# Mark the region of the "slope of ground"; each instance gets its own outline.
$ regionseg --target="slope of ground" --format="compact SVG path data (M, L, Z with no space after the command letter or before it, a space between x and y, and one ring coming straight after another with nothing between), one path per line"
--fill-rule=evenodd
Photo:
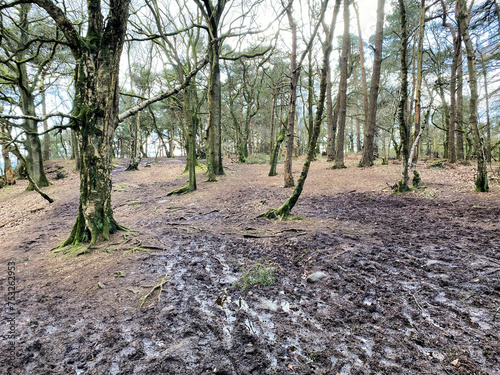
M398 180L401 166L397 163L365 169L356 168L357 158L351 157L346 170L331 170L324 160L314 162L302 196L289 221L273 221L257 218L260 214L281 204L292 191L282 188L282 175L267 178L268 166L226 163L226 174L216 183L207 183L200 172L197 192L181 196L167 196L168 192L185 184L184 159L162 159L158 162L144 161L139 172L124 172L126 161L118 160L115 164L113 198L116 219L133 231L118 233L83 256L56 254L49 252L70 234L78 204L78 175L71 171L71 162L50 162L47 168L54 184L44 190L57 201L50 205L34 192L24 192L25 182L0 190L0 287L2 291L0 330L1 373L26 374L500 374L500 185L493 180L488 195L473 192L474 171L471 165L446 166L436 169L423 162L419 169L426 188L403 195L392 195L388 187ZM244 290L238 282L247 271L260 265L274 270L275 283L268 286L254 286ZM14 262L16 298L8 305L8 262ZM307 276L320 270L327 276L315 284L307 282ZM64 171L69 177L56 180L57 171ZM301 166L299 159L294 166L298 178Z

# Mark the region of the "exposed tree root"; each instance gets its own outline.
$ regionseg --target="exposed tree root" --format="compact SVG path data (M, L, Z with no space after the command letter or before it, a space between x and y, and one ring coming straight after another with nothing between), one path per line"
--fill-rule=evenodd
M165 275L160 282L160 283L155 286L143 297L139 300L138 309L142 308L147 301L153 298L154 294L157 293L157 299L159 302L161 293L163 290L163 286L167 281L167 275Z
M290 200L288 199L282 206L277 209L271 209L268 211L258 216L259 217L261 217L269 219L280 219L285 220L289 216L291 209Z
M58 252L62 252L66 254L75 253L79 255L85 254L97 241L101 239L107 241L110 239L110 235L120 230L123 231L130 232L129 229L117 223L113 218L109 219L104 219L100 225L94 224L90 229L86 224L83 214L79 212L76 222L69 237L53 250L52 251L56 253Z
M176 189L168 193L167 196L178 195L179 195L191 192L195 190L190 184L188 184L183 187Z

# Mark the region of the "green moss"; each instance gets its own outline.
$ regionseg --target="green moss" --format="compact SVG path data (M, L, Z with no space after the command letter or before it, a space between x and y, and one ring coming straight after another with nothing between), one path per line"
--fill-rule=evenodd
M414 169L413 174L412 184L415 189L419 189L420 187L421 178L417 170L415 170Z
M487 176L478 175L475 182L476 190L478 192L488 192L489 190L488 180Z

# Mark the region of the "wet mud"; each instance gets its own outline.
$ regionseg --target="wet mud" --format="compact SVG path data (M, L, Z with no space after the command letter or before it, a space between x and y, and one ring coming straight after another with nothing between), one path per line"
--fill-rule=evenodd
M53 192L60 197L53 207L43 207L44 221L19 220L5 226L1 235L4 245L2 264L15 260L17 281L15 359L2 359L0 372L15 374L412 374L500 374L500 206L495 194L486 200L478 194L451 193L439 185L441 179L428 177L429 189L441 193L436 197L413 194L402 196L366 189L335 191L318 183L311 193L305 193L294 211L295 220L276 222L257 218L258 214L278 203L291 192L278 186L242 184L241 176L264 173L266 167L231 165L220 187L201 183L200 191L189 196L166 198L166 193L185 181L178 173L183 166L167 162L145 168L132 177L118 168L114 173L114 202L117 219L135 231L113 235L111 241L80 257L50 254L50 250L69 233L76 206L73 180ZM264 263L274 270L275 284L242 289L239 281L250 266ZM321 182L332 172L319 165L314 172ZM314 284L307 281L307 277L318 270L327 276ZM1 334L7 334L6 309L2 306ZM173 165L177 167L167 176L156 176L160 169ZM0 353L9 351L7 339L1 341ZM2 291L6 289L7 279L1 274ZM28 199L21 192L11 200Z

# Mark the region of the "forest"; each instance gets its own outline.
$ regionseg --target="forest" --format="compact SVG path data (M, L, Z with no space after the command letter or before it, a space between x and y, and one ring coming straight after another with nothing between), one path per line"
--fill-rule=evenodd
M15 374L500 374L500 3L496 0L86 0L0 0L0 286L0 372Z

